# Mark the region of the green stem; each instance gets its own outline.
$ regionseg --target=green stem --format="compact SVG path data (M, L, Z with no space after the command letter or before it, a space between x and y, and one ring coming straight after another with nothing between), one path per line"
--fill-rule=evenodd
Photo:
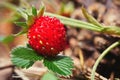
M113 27L108 26L106 27L102 25L98 26L94 24L82 21L70 18L64 17L59 15L46 12L45 11L44 15L55 17L59 18L60 20L61 18L61 22L66 25L70 25L71 27L75 27L82 28L90 30L99 32L104 33L118 35L120 35L120 28L118 27L113 26ZM6 2L3 3L0 3L0 5L4 6L11 9L12 10L16 11L20 8L16 6ZM94 21L93 21L94 23L96 22Z
M18 10L17 9L17 6L14 5L5 1L6 2L1 2L0 5L0 7L3 6L8 8L14 11Z
M86 29L100 32L104 29L103 27L99 27L90 23L78 20L70 18L64 17L59 15L46 12L45 11L44 15L55 17L59 18L63 24L72 26L73 27L83 28Z
M46 12L45 11L44 15L56 17L62 20L61 21L61 22L66 25L69 25L75 27L83 28L91 30L100 32L101 31L105 28L99 27L97 26L87 22L82 21L69 18L58 15ZM7 3L3 3L1 4L15 11L16 9L17 11L18 7L9 3L5 2Z
M95 63L93 67L91 76L91 80L96 80L94 79L95 77L95 72L97 68L98 65L105 55L111 50L117 46L120 45L120 41L118 41L114 43L105 50L103 52L98 58Z
M120 33L120 28L116 26L102 26L104 25L96 26L99 24L95 25L91 23L86 22L74 19L65 17L59 15L46 12L45 11L44 15L55 17L59 18L63 24L72 26L73 27L82 28L90 30L99 32L104 33L115 35L118 35L119 37ZM94 22L95 22L95 21L94 20Z

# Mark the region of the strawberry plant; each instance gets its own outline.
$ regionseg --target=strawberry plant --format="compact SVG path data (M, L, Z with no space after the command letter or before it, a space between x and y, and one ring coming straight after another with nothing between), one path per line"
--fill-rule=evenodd
M66 32L64 26L65 25L69 25L73 27L89 29L90 30L108 34L115 35L120 35L120 28L115 26L104 26L102 25L90 15L87 12L83 7L82 9L83 13L86 18L89 22L85 22L69 18L68 18L58 15L46 12L44 12L45 7L43 5L38 12L34 7L26 9L22 8L19 8L10 4L4 3L4 5L8 7L8 5L11 9L16 10L20 13L17 14L21 14L22 17L25 18L26 22L15 22L17 25L22 27L23 28L22 31L17 34L11 35L7 37L2 40L4 42L8 42L14 39L14 37L27 33L28 41L29 42L25 45L27 46L19 46L11 50L11 59L14 65L15 65L18 67L24 68L28 68L32 66L36 61L42 61L44 65L45 66L50 70L60 75L65 76L70 76L72 73L73 66L73 62L71 58L66 56L60 55L58 54L65 49L67 44L66 39ZM96 69L100 61L110 50L119 45L120 45L120 41L118 41L114 43L105 50L97 60L93 68L91 76L91 80L94 80L95 74ZM10 40L7 39L9 38Z
M23 14L20 15L26 15L27 19L26 18L26 22L16 22L17 25L23 27L23 30L19 33L17 34L20 35L26 33L27 33L28 40L28 44L25 46L19 46L11 50L12 58L11 56L13 64L19 67L24 68L28 68L32 66L36 61L41 61L42 59L44 66L45 66L50 70L54 72L64 76L68 76L72 74L73 64L72 59L66 56L60 55L58 55L59 53L65 49L67 44L66 37L66 32L64 26L60 21L60 20L54 17L44 16L43 15L44 11L44 7L41 8L39 12L33 7L32 6L31 13L28 10L28 12L22 9L18 10Z

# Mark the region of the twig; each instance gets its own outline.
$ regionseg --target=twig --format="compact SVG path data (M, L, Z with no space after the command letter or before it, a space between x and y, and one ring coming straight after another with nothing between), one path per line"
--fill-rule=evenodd
M23 79L21 80L29 80L24 74L24 73L17 69L15 69L15 71L20 77L21 78Z
M0 70L4 69L12 67L10 68L13 68L15 66L11 64L6 66L0 67Z
M96 72L95 73L95 80L109 80ZM91 74L92 70L89 68L87 68L86 76L89 80L91 77L90 78Z

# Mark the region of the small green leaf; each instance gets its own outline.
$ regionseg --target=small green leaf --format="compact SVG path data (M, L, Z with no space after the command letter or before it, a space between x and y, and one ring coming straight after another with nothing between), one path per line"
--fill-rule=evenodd
M21 27L26 28L28 27L26 23L27 22L15 22L15 24Z
M52 70L52 71L64 76L68 76L72 74L73 63L72 59L66 56L56 56L56 57L49 59L44 59L44 62L43 62L46 67L50 70Z
M48 73L45 73L41 79L42 80L49 80L47 79L52 80L58 80L58 79L55 74L51 72L46 72Z
M16 65L18 67L24 68L28 68L33 65L35 61L41 60L44 58L42 56L38 55L35 51L30 48L23 47L21 46L22 47L17 47L12 50L11 52L12 56L11 54L11 60L15 66Z
M37 16L37 11L35 7L32 7L32 14L35 16Z
M87 12L85 8L82 7L82 11L87 20L91 23L99 27L102 27L102 25L93 17Z
M9 43L13 41L15 37L14 35L10 35L1 39L1 42L5 43Z
M40 10L38 12L37 17L39 17L43 15L45 10L45 6L43 4L40 6Z

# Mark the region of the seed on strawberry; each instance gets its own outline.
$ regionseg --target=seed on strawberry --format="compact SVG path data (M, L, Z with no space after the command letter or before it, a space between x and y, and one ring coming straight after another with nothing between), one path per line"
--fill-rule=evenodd
M44 56L54 56L58 54L65 49L66 45L66 32L64 26L57 18L53 17L46 16L42 16L38 18L37 18L34 23L30 28L28 31L28 35L29 43L33 49L39 53L40 54Z

